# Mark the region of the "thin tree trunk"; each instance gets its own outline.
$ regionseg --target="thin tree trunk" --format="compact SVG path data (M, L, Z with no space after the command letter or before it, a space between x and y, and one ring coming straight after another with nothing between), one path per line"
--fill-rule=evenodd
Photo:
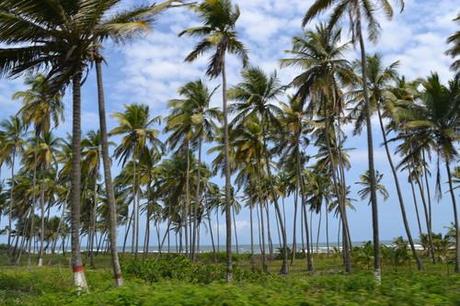
M429 222L431 229L432 227L432 208L431 191L429 186L428 177L428 172L426 162L425 153L423 149L422 151L423 168L424 174L424 180L427 193L428 203L428 210Z
M14 196L15 180L14 176L15 176L14 170L15 164L16 154L16 150L14 147L12 156L11 173L11 182L10 195L10 199L8 215L8 249L12 248L11 247L12 227L12 211L15 204L14 203Z
M328 256L330 252L329 237L329 217L328 204L329 203L325 202L325 215L326 223L325 221L326 233L326 242L327 254Z
M44 246L45 225L45 198L43 182L40 185L40 208L41 214L40 219L40 244L38 261L38 265L39 267L43 266Z
M216 251L212 226L211 217L210 215L211 213L209 209L207 209L207 215L208 225L210 233L211 242L213 251L214 261L215 262L217 262Z
M251 270L253 271L255 270L254 251L254 246L253 227L253 208L252 203L249 204L250 216L250 237L251 261Z
M260 220L260 226L261 244L261 250L262 266L262 270L265 272L267 272L266 256L265 251L265 235L264 230L265 232L264 225L263 209L263 205L261 202L259 207L260 211L260 214L259 212Z
M80 71L73 76L73 113L72 136L72 167L71 190L71 224L72 268L74 279L74 284L77 288L77 290L87 290L87 284L83 266L80 248L80 231L81 187L81 148L80 144L81 140L81 85L82 75Z
M423 233L421 224L419 212L418 207L415 190L414 185L412 179L409 179L409 183L410 182L413 199L413 201L415 209L417 221L419 232L419 236L420 238L422 233Z
M233 205L232 207L233 224L235 239L235 247L236 253L238 256L239 252L239 247L237 231L236 223L235 208Z
M362 30L360 16L357 22L359 41L361 57L361 64L363 88L365 103L367 136L369 171L370 183L370 196L372 211L373 240L374 262L374 277L379 285L381 282L381 261L380 250L379 231L378 208L376 189L376 182L374 162L374 154L373 141L371 117L370 103L367 80L367 75L366 54ZM344 223L344 230L346 225Z
M456 244L455 248L456 248L455 268L455 272L460 273L460 234L458 220L458 215L455 196L453 189L452 180L452 176L450 168L450 164L448 159L446 159L446 164L445 162L447 174L448 176L449 190L451 197L454 216L455 236Z
M291 265L293 265L295 260L296 254L296 234L297 230L296 229L297 225L297 221L298 201L298 191L297 189L294 193L294 212L293 229L293 233L292 252Z
M322 204L320 207L319 218L319 220L317 229L316 246L316 253L319 253L319 241L321 225L322 217L322 209L321 211Z
M419 177L416 177L416 184L419 189L423 205L426 222L429 245L430 245L430 249L429 251L432 261L433 264L436 263L436 259L434 251L434 246L432 236L432 231L429 220L429 215L428 208L424 193L423 187L420 181Z
M129 232L131 228L131 224L134 216L132 211L130 218L129 216L129 218L125 233L123 245L122 249L122 253L125 253L125 250L128 237Z
M288 264L288 255L287 238L285 225L282 218L282 214L279 205L277 196L275 193L274 189L271 189L275 208L275 210L278 215L281 229L282 233L283 243L283 258L281 267L280 274L288 274L289 269ZM273 178L270 167L270 159L268 154L268 150L266 140L266 135L268 135L264 126L263 148L264 150L264 156L266 164L267 174L270 182L274 181L271 179Z
M306 244L304 250L306 249L307 267L307 272L313 272L314 268L313 269L313 264L310 247L310 242L307 216L305 199L304 184L300 159L301 158L297 157L297 188L301 198L301 206L303 218L303 221L305 229L305 236ZM303 228L302 231L303 233Z
M267 222L267 236L269 251L269 259L270 261L273 257L273 244L271 236L270 215L269 217L269 204L270 203L266 202L265 209L266 218Z
M226 229L226 251L227 255L226 270L226 281L230 283L233 279L232 254L232 243L231 230L232 232L231 221L231 177L229 159L229 129L228 125L227 102L227 82L226 77L225 54L222 59L222 84L223 104L224 126L223 124L224 132L224 160L225 182L225 207Z
M201 162L202 144L202 140L200 137L198 148L198 158L197 177L196 198L194 209L193 230L193 237L192 256L192 260L195 261L196 260L195 249L196 242L197 236L197 208L201 203L200 184L201 186L201 173L200 168Z
M186 180L185 185L186 193L185 214L183 220L185 233L184 231L185 237L185 251L186 255L189 255L189 243L188 222L190 215L191 202L190 199L190 156L189 152L190 148L189 146L189 142L187 140L186 147ZM192 246L192 241L190 241L190 246ZM190 250L190 254L194 251Z
M418 270L422 270L423 268L422 262L417 254L411 232L407 217L405 208L404 201L401 190L398 176L394 165L388 145L385 128L384 127L380 106L378 106L377 109L380 126L381 131L384 142L384 145L387 157L393 176L397 192L401 213L403 219L403 223L413 256L416 261L417 266Z

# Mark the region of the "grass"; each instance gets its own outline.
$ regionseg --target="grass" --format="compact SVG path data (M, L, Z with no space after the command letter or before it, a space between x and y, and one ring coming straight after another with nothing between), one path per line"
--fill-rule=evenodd
M336 256L316 256L315 261L316 271L311 275L304 271L305 263L303 259L297 259L288 276L280 276L276 272L280 265L280 261L271 261L271 273L250 272L250 263L245 256L236 257L235 282L228 284L222 281L223 265L208 263L209 258L201 258L202 263L192 263L181 257L168 256L161 259L149 258L144 261L126 255L122 258L126 283L123 288L113 288L109 256L98 256L95 269L87 269L87 277L91 292L79 295L74 290L67 258L62 256L46 258L51 265L43 267L7 266L5 260L1 261L4 265L0 267L0 304L5 305L194 305L439 305L460 305L460 276L454 274L444 265L427 265L424 272L416 272L412 263L397 267L386 265L383 270L383 280L381 286L377 286L373 280L371 271L367 270L367 265L355 265L355 272L350 275L343 275L340 270L340 258Z

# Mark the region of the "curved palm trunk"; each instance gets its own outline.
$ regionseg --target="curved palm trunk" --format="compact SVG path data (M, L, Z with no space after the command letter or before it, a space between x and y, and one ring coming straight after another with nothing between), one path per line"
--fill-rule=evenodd
M397 192L399 203L404 226L411 250L417 265L418 270L422 270L423 266L421 261L416 251L408 221L405 208L404 201L401 190L398 176L392 159L388 145L385 128L383 123L381 111L378 105L377 109L380 127L384 143L385 150L387 157L393 176Z
M411 189L413 200L414 205L416 214L418 228L419 230L419 238L423 232L422 229L418 207L415 190L413 181L411 180L413 179L409 179L411 187Z
M446 169L448 177L449 189L450 194L451 196L452 204L454 215L455 237L456 243L456 247L455 245L456 250L455 267L455 272L460 273L460 236L458 220L458 215L455 196L454 194L452 182L452 175L451 173L449 160L446 160Z
M270 261L273 257L273 244L271 234L270 218L269 213L269 204L270 203L266 202L265 209L266 218L267 222L267 237L269 252L269 259Z
M250 214L250 242L251 256L250 260L251 264L251 270L254 271L255 269L254 250L254 246L253 227L253 208L252 204L249 204ZM211 237L212 239L212 234Z
M428 210L429 222L431 228L432 226L432 205L431 194L431 190L429 186L428 177L428 171L426 163L425 153L426 152L422 151L422 159L423 163L424 179L425 187L427 192L428 206Z
M227 255L226 270L226 281L230 283L233 279L232 254L232 241L231 237L232 233L231 218L231 177L229 161L229 133L228 122L227 99L227 82L226 78L225 55L222 59L223 64L222 71L222 92L223 96L224 134L224 160L225 182L225 208L226 230L226 251Z
M87 290L87 285L82 260L80 248L80 234L81 188L81 104L81 84L82 76L81 72L79 72L73 76L72 84L73 82L73 112L72 135L72 161L71 196L71 227L72 269L74 277L74 283L78 290Z
M361 63L363 87L364 99L365 99L366 117L367 137L368 153L369 173L370 181L370 197L372 209L373 242L374 260L374 277L379 285L381 282L381 256L380 252L379 229L378 210L376 188L376 182L374 162L374 155L373 140L370 107L370 103L367 80L366 54L362 30L360 17L358 17L357 26L359 30L358 37L359 35L359 40L361 59Z
M123 280L118 256L117 243L117 210L113 186L111 170L111 164L110 160L107 130L105 104L105 100L102 73L102 64L100 59L96 61L98 100L99 115L101 139L101 144L105 186L107 194L107 204L109 208L109 228L108 232L112 262L112 267L116 286L120 286L123 284Z

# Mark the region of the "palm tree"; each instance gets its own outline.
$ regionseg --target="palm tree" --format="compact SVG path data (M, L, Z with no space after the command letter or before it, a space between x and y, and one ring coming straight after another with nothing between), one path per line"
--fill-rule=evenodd
M160 117L151 118L150 115L149 107L145 105L135 104L125 105L125 111L116 113L112 116L117 120L119 125L110 132L111 135L123 135L121 142L116 148L114 152L115 157L121 161L123 167L130 158L132 165L133 192L134 198L132 217L133 215L132 249L136 255L138 254L139 212L138 189L139 184L136 167L143 153L149 149L149 145L159 152L163 150L163 143L158 139L159 131L153 128L153 124L160 122Z
M373 113L377 112L381 132L383 139L383 143L389 164L392 172L404 225L412 253L416 261L418 269L422 270L422 264L416 252L410 229L398 176L389 147L387 136L388 132L383 122L384 117L389 118L392 120L397 120L398 102L399 97L395 97L393 84L397 79L397 68L400 62L395 62L386 67L383 66L381 55L376 54L367 57L366 62L368 73L368 83L370 98L370 112ZM357 103L356 104L350 115L355 119L355 134L361 131L365 121L366 113L366 109L363 96L362 83L361 79L356 85L356 89L349 94L352 96L351 102ZM360 67L357 62L356 66L360 75Z
M455 196L453 189L451 166L452 161L459 155L454 144L459 141L460 103L460 79L450 81L448 86L441 84L438 75L434 73L422 82L423 90L419 105L414 105L414 117L406 125L410 129L409 135L413 137L428 136L433 140L433 147L439 158L444 159L448 179L449 191L451 197L454 216L454 223L456 231L456 252L455 271L460 273L460 235L458 221L458 215ZM440 184L439 179L437 184Z
M258 118L263 136L263 160L264 158L268 181L273 182L273 177L270 164L271 160L269 154L268 145L269 129L280 127L278 120L281 110L275 103L283 91L284 87L280 85L279 79L277 77L276 72L268 76L260 69L255 67L250 67L242 72L243 81L229 90L229 98L236 101L230 108L230 112L236 114L230 125L231 127L236 126L249 119ZM272 185L272 196L280 225L282 234L283 252L284 256L281 271L282 274L288 274L288 257L286 232L277 196Z
M290 97L288 103L281 103L281 114L278 120L283 128L279 132L277 136L277 150L280 155L280 159L279 163L281 167L286 173L290 182L289 176L293 176L295 181L291 183L290 189L295 189L294 194L294 213L292 251L293 255L291 265L295 258L296 250L296 228L298 205L298 200L300 191L302 170L307 159L304 152L309 143L308 134L312 131L311 124L307 119L307 114L304 110L302 101L298 98ZM311 263L310 252L307 251L308 262ZM312 264L309 264L309 270L312 270ZM309 245L306 247L309 249Z
M79 288L87 289L86 279L84 275L80 250L79 231L81 172L80 166L81 158L80 146L81 132L80 116L81 112L81 88L84 72L90 62L94 60L94 50L104 38L122 39L126 35L145 28L145 23L135 21L141 18L147 18L153 9L154 14L158 8L154 5L141 6L135 13L106 14L119 4L122 0L93 0L82 2L69 2L27 1L3 0L0 4L1 15L0 20L2 31L0 35L0 42L14 45L10 47L0 49L0 73L12 76L18 76L29 70L47 69L46 77L51 82L53 90L57 91L72 82L73 106L73 124L72 128L73 166L71 202L72 212L72 267L75 285ZM121 278L116 274L115 279Z
M105 188L107 195L107 205L109 205L109 219L110 229L108 233L112 258L112 264L115 282L116 287L122 286L123 282L117 248L117 212L112 179L106 118L104 89L102 71L102 67L103 57L101 53L101 49L104 41L102 36L101 41L95 46L93 55L95 63L97 83L99 119L100 124L102 157L104 170L104 176ZM129 10L119 13L117 18L105 23L114 25L110 36L117 42L122 42L131 37L134 33L147 31L150 27L154 17L166 9L172 7L174 3L183 3L179 0L169 0L156 4L144 6Z
M358 194L362 200L364 200L371 197L370 196L371 191L370 188L370 176L368 171L365 172L365 173L360 176L360 181L355 183L363 187L358 192ZM383 176L383 174L382 174L377 171L376 173L377 183L377 190L383 198L385 202L389 197L389 193L385 186L381 183ZM370 205L370 200L369 203Z
M172 109L171 114L166 118L167 122L165 132L172 132L168 140L174 150L179 145L179 141L184 149L189 150L191 146L198 146L198 164L201 164L201 155L203 142L212 140L217 127L214 119L220 120L221 115L218 109L209 107L211 99L216 90L210 91L202 81L189 82L178 90L179 94L185 99L177 99L169 101L169 105ZM196 219L194 218L194 222L190 236L190 248L191 258L195 260L195 250L197 234ZM201 172L197 170L197 181L198 183L195 200L194 215L196 214L196 206L201 202L200 181L200 176ZM190 200L189 187L187 187L188 192L186 196L187 198L186 210L190 208Z
M354 78L349 62L343 58L343 52L348 48L348 43L341 44L341 31L333 28L329 28L324 25L318 25L314 31L306 31L304 36L294 37L292 50L286 51L291 57L281 60L282 66L293 66L302 68L302 72L294 78L290 85L296 89L295 98L300 100L310 118L319 120L322 127L316 131L325 134L321 136L327 145L332 165L331 175L339 202L341 212L340 216L344 226L344 235L349 237L345 201L345 187L344 162L339 158L336 163L333 155L342 156L334 151L332 141L337 138L337 142L341 143L341 128L344 106L340 85L345 85L351 82ZM348 241L344 239L344 265L347 272L351 272L351 261L349 253L351 246L347 245ZM338 189L340 184L343 189ZM309 99L309 103L305 105Z
M362 70L363 91L367 115L366 116L367 136L368 150L369 170L371 182L371 193L372 213L373 235L374 259L374 272L377 282L380 283L381 279L381 267L379 234L378 215L376 180L374 162L374 156L369 94L367 79L366 54L364 39L364 27L363 23L367 22L368 39L372 42L377 41L380 27L375 15L376 11L381 8L388 19L393 18L393 9L388 0L376 0L372 1L366 0L316 0L306 13L302 23L304 26L317 16L326 10L332 8L328 23L331 30L338 21L345 18L349 18L349 24L352 35L352 40L354 43L358 42L360 50L360 58ZM399 0L402 12L404 6L404 0Z
M212 78L222 77L222 93L224 125L224 149L226 204L226 233L227 269L226 277L227 281L231 281L233 277L232 271L231 224L231 180L230 169L228 164L229 158L229 132L227 116L227 100L226 55L227 53L234 54L240 57L244 66L246 66L248 59L247 52L243 44L239 41L237 33L235 30L236 23L240 15L240 11L238 6L233 6L230 0L205 0L200 4L195 7L197 12L202 22L201 26L190 28L180 33L180 36L185 35L202 37L202 39L191 53L184 59L188 62L194 61L201 55L208 52L214 52L211 58L206 74Z
M89 131L86 136L82 141L81 146L82 144L83 172L85 175L83 181L88 189L92 187L92 201L89 201L90 205L89 212L89 230L88 234L89 246L90 265L94 267L94 250L96 230L98 194L98 183L101 158L101 134L97 131Z
M457 58L460 56L460 31L457 31L449 37L447 41L448 43L453 45L446 53L446 54L451 56L454 60L454 61L451 66L451 69L456 72L456 77L459 78L460 76L460 59ZM460 22L460 14L453 20L458 23Z
M19 117L11 117L8 119L3 120L0 124L2 139L2 147L0 150L0 158L2 165L5 160L10 165L11 171L11 180L8 220L8 247L11 247L12 229L12 219L11 212L15 205L14 196L15 175L16 159L18 154L22 154L23 150L25 131L25 127L22 121Z

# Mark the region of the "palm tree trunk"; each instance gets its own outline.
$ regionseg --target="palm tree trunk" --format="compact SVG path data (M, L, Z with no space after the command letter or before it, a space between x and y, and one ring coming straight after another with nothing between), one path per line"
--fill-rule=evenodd
M253 272L255 268L254 251L254 246L253 227L253 208L252 203L249 204L250 218L250 240L251 258L250 260L251 264L251 269Z
M298 194L300 194L301 200L301 207L303 219L305 230L305 239L306 244L304 250L306 249L307 267L307 271L312 272L314 271L312 258L310 250L310 242L308 224L307 214L306 209L306 205L304 193L304 184L300 159L301 158L297 157L297 184ZM302 234L304 231L302 228Z
M326 244L327 254L328 256L330 252L329 237L329 217L328 204L326 200L325 205L325 222L326 240Z
M223 97L224 135L224 160L225 182L225 208L226 230L226 251L227 255L226 270L226 281L230 283L233 279L232 254L232 247L231 230L232 232L231 221L231 177L229 159L229 131L228 122L227 99L227 82L226 77L225 54L222 59L222 93Z
M343 227L343 232L345 237L347 237L349 228L348 225L348 221L346 213L346 206L345 202L346 198L346 194L339 187L338 179L337 174L337 168L336 166L331 143L329 136L330 123L327 118L325 135L326 143L331 165L331 172L334 190L336 194L338 201L338 206L341 220ZM351 262L349 240L344 238L343 242L343 246L342 250L344 266L347 273L351 273ZM340 153L337 154L340 155Z
M381 132L383 137L385 150L387 157L393 176L396 188L402 216L404 226L413 256L416 261L417 266L418 270L422 270L423 268L422 262L417 254L413 240L408 221L405 208L404 201L401 190L398 176L392 159L388 145L385 128L384 127L380 106L378 105L377 110Z
M15 174L14 170L15 164L16 154L16 150L14 147L12 154L11 175L10 199L8 215L8 249L12 248L11 247L12 227L12 211L14 207L14 198L15 178L14 179Z
M122 250L122 253L125 253L126 245L128 237L129 232L131 228L131 224L134 216L132 211L131 215L128 220L128 224L127 224L124 238Z
M319 220L317 229L316 246L316 252L318 255L319 251L319 240L321 227L322 215L322 209L321 211L322 206L321 204L320 209L319 216Z
M296 234L297 220L298 202L298 192L297 189L294 193L294 211L293 230L293 234L292 251L291 266L294 263L296 254Z
M269 259L270 261L273 257L273 244L271 234L270 218L269 213L269 204L270 203L266 202L265 209L266 218L267 222L267 236L269 251Z
M97 241L96 232L96 221L97 199L97 175L96 173L93 189L93 205L91 213L91 224L89 250L88 250L90 258L90 265L93 269L95 267L94 260L94 241Z
M412 179L409 179L409 180L411 187L412 194L413 200L414 205L416 214L417 221L419 232L419 238L423 232L422 229L419 212L418 207L415 190L414 185Z
M266 256L265 251L265 235L263 211L263 205L264 204L260 203L259 207L260 213L259 211L260 223L260 229L261 243L261 250L262 266L262 270L265 272L267 272Z
M193 235L192 260L194 261L196 260L195 249L196 242L197 236L197 208L201 203L201 198L200 200L201 194L200 195L201 175L200 167L201 163L202 141L200 137L198 148L198 156L197 177L196 198L194 209L193 230Z
M189 255L189 243L188 222L190 215L190 208L191 204L190 197L190 156L189 152L190 148L189 142L187 140L186 147L186 184L185 182L186 193L185 214L183 219L185 232L184 231L185 237L185 251L186 255ZM192 243L190 240L190 245L192 245ZM190 251L190 255L192 252L194 251Z
M81 185L81 148L80 144L81 140L81 87L82 73L78 72L73 77L73 111L72 134L72 163L71 194L71 232L72 264L72 269L74 277L74 284L77 288L77 290L87 290L87 285L82 260L80 248L80 233Z
M281 227L283 244L282 246L283 250L283 258L282 265L280 271L281 274L288 274L289 269L288 266L288 255L287 238L285 225L282 218L282 214L279 205L277 196L273 188L271 190L275 207L275 210L279 218L280 226ZM264 133L263 142L264 158L265 158L267 174L271 183L273 178L270 167L270 159L268 154L268 150L266 140L266 135L268 135L264 124Z
M425 155L425 153L422 149L422 159L423 163L424 179L425 187L427 192L428 206L428 210L429 222L431 228L432 226L432 210L431 191L429 186L428 177L428 173Z
M428 206L425 197L424 190L420 181L419 177L416 177L416 185L418 186L423 205L426 222L427 229L428 235L428 239L430 247L429 251L432 261L433 264L436 263L436 259L434 251L434 246L432 236L432 229L429 221L429 217Z
M40 244L38 262L38 266L40 267L43 265L44 247L45 223L45 198L43 182L40 185L40 209L41 213L40 220Z
M373 240L374 262L374 277L379 285L381 282L381 259L380 250L379 231L378 208L376 189L376 182L374 162L374 154L373 141L371 117L370 103L367 80L367 75L366 54L360 18L359 17L357 23L360 49L361 59L361 64L363 88L364 97L365 101L366 115L367 139L368 151L369 175L370 179L370 196L372 211Z
M239 245L238 240L236 219L235 211L235 207L233 205L232 207L233 225L235 240L235 249L237 256L239 253Z
M102 74L102 62L100 58L96 62L97 84L99 117L100 125L102 157L103 163L105 187L107 194L107 204L109 208L109 229L108 234L109 238L113 272L116 286L122 286L123 282L119 260L117 246L117 210L113 186L111 170L111 165L109 153L108 136L107 131L104 90Z
M452 182L452 176L450 168L450 164L448 159L446 159L446 164L445 162L447 174L448 175L449 191L451 196L452 204L454 215L455 237L456 243L456 247L455 245L456 250L455 267L455 272L460 273L460 234L458 220L458 215L455 196L454 194Z
M214 238L213 230L212 228L211 213L208 207L207 212L207 218L210 235L213 252L214 260L214 262L217 262L216 251L215 243ZM206 199L205 202L206 204Z

